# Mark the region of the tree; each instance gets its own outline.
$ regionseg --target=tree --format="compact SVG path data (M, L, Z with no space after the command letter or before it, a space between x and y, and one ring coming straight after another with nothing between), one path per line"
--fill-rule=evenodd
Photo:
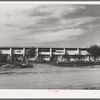
M92 56L94 57L94 61L98 61L97 60L100 55L100 46L96 45L93 45L88 48L88 53Z
M35 57L36 56L36 52L35 47L34 49L33 47L29 49L28 53L29 57Z
M4 55L0 54L0 62L5 63L3 62L7 62L7 55Z
M67 59L67 62L69 62L69 54L67 53L66 52L63 56L63 58Z

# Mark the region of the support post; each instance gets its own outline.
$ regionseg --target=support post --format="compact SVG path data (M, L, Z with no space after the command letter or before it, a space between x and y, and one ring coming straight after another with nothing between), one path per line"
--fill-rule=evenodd
M10 62L12 62L13 61L12 56L13 56L12 53L12 48L10 48Z
M77 50L77 55L80 55L80 51L78 47Z
M52 48L50 48L50 57L52 57Z
M38 48L36 48L36 59L37 59L39 54L38 53Z
M52 48L50 48L50 61L52 58Z
M66 53L66 49L64 47L64 56Z
M25 48L23 48L23 61L25 61Z

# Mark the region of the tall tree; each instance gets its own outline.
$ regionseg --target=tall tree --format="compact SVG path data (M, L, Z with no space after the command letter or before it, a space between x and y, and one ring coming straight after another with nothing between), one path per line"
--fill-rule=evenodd
M97 60L100 55L100 46L96 45L93 45L88 48L88 53L92 56L94 57L94 61L98 61Z

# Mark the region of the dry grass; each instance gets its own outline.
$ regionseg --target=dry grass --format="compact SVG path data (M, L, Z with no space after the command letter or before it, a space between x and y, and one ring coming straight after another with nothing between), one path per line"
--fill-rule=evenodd
M0 88L3 89L87 89L100 89L100 66L98 65L93 68L89 67L59 67L48 64L34 64L34 67L32 68L4 68L0 68Z

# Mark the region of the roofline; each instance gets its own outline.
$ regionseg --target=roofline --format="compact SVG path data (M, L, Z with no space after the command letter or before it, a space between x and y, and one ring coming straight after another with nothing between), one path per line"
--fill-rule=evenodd
M35 48L48 48L46 49L50 48L59 49L61 48L70 49L74 50L72 49L88 49L88 47L84 48L75 48L71 47L73 48L60 47L35 47L33 46ZM27 48L32 48L32 45L31 47L0 47L0 50L2 48L6 49L13 48L17 49L18 48L20 49L24 48L29 49Z

